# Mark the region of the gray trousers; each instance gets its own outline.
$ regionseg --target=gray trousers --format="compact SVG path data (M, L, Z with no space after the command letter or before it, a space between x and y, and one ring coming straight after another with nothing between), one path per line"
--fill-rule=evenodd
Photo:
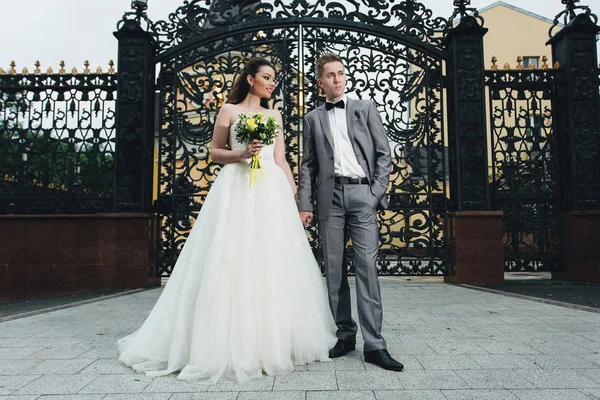
M343 255L345 244L345 232L346 228L352 241L356 265L356 283L358 315L362 333L365 342L364 351L386 349L386 343L381 334L382 322L382 309L380 288L376 263L379 241L379 232L376 217L377 198L371 193L369 185L361 184L335 184L331 211L327 218L319 221L319 230L324 252L327 285L331 310L337 327L336 335L340 339L354 341L356 337L357 325L352 318L350 290L346 271L343 267Z

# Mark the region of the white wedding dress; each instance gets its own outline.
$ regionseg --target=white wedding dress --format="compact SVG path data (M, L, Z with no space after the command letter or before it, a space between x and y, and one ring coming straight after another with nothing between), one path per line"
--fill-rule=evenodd
M295 364L329 360L327 351L337 343L334 334L336 328L332 318L323 281L305 234L287 178L279 166L274 161L274 145L264 146L260 154L264 175L259 171L257 181L249 187L250 170L247 161L228 164L222 168L207 197L162 294L140 329L119 341L120 360L137 370L155 376L179 372L178 379L212 384L220 380L246 381L266 374L275 375L292 371ZM232 150L240 150L246 147L235 140L235 128L231 126L229 139Z

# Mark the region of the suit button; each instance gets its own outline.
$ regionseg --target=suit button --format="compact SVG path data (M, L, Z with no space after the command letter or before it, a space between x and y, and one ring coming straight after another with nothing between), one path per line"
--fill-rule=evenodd
M334 174L332 174L328 177L331 179L335 178L334 177Z

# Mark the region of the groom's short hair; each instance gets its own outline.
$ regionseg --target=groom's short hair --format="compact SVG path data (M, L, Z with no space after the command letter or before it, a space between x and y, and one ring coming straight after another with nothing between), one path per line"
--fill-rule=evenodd
M344 63L342 59L337 55L333 53L326 53L322 55L321 55L317 61L316 67L317 77L317 78L321 78L323 73L324 65L328 63L335 62L339 62L343 65L345 64Z

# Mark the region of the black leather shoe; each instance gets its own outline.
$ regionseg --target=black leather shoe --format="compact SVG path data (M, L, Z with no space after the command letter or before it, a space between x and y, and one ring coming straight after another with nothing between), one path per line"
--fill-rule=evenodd
M343 356L349 352L355 349L355 341L351 341L340 339L338 339L337 343L333 348L329 350L329 358L335 358Z
M365 351L364 354L365 361L379 366L387 370L398 371L402 371L404 367L401 363L393 359L387 350L383 349L371 351Z

